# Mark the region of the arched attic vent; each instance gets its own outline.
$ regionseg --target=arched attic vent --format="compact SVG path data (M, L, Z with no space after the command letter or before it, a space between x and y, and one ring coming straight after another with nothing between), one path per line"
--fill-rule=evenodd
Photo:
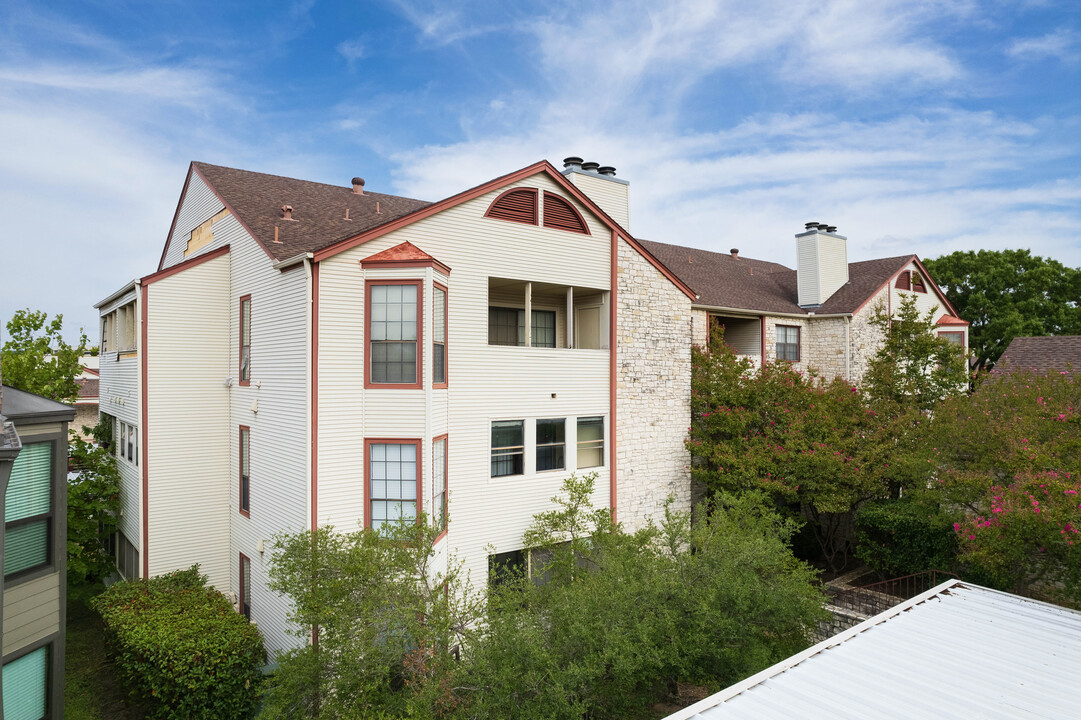
M584 219L575 207L558 195L545 191L544 196L544 218L543 223L544 227L557 229L584 234L591 234Z
M489 217L534 225L537 225L537 190L533 188L514 188L503 193L496 198L485 213L485 217Z

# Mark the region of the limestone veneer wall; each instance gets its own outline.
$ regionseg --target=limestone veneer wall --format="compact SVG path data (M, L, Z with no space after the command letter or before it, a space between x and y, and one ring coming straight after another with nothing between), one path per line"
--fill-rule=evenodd
M688 510L691 504L690 457L684 443L690 419L691 350L693 329L690 299L626 243L618 242L616 387L617 409L617 517L630 530L641 527L647 518L662 519L665 500L672 495L675 509Z

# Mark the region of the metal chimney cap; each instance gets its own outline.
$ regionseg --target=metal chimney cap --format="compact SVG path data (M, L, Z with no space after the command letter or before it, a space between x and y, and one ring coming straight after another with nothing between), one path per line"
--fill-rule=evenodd
M579 166L582 164L583 160L581 157L571 156L564 158L563 163L564 168Z
M805 223L805 229L809 231L810 230L816 229L819 225L817 221L812 221Z
M730 252L733 257L737 257L739 252L739 248L733 248L729 250L731 251Z
M596 171L600 167L599 163L590 161L588 162L583 162L581 165L582 169L586 171Z
M817 229L820 231L826 231L828 227L828 225L824 223L821 223L817 225Z
M616 168L611 166L602 166L598 168L598 173L602 175L609 176L615 176L616 172Z
M365 186L365 180L360 177L354 177L351 182L353 186L354 185Z
M830 233L835 233L837 229L837 226L828 226L825 230Z

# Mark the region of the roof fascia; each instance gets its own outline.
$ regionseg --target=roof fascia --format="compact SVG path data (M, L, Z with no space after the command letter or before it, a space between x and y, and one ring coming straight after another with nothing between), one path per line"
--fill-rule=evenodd
M139 280L132 280L121 288L121 289L111 294L93 306L96 310L113 302L121 297L128 292L136 289L139 284Z
M723 312L752 317L778 317L812 319L851 317L854 313L827 313L819 314L812 311L807 313L788 313L784 312L708 305L693 303L692 309L714 312Z
M697 299L697 294L637 241L594 202L545 159L533 164L407 214L396 219L324 248L314 254L315 261L319 262L327 258L452 207L476 198L490 191L539 173L544 173L586 207L611 230L615 232L692 300Z
M158 271L163 268L164 262L178 219L180 210L183 205L189 187L190 181L194 167L194 162L190 162L189 167L182 190L180 198L175 209L174 214L166 239L161 256L159 260Z
M931 284L939 298L949 310L951 315L955 317L960 317L956 310L949 301L943 292L939 287L918 257L914 255L913 258L920 270L924 278L928 280Z
M248 225L235 210L231 204L227 201L209 181L197 166L192 163L192 168L215 195L232 216L235 217L249 235L266 254L273 264L277 259L251 229ZM170 236L172 235L172 231L170 231Z
M143 277L140 282L144 288L150 284L166 278L195 266L199 265L227 254L230 252L230 245L225 245L210 252L192 257L187 260L155 273Z

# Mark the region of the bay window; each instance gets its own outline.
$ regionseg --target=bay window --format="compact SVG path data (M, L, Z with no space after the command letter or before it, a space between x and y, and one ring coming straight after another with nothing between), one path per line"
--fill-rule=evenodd
M390 523L405 521L412 522L417 518L420 477L418 469L419 441L365 441L367 448L367 469L365 525L377 530Z

